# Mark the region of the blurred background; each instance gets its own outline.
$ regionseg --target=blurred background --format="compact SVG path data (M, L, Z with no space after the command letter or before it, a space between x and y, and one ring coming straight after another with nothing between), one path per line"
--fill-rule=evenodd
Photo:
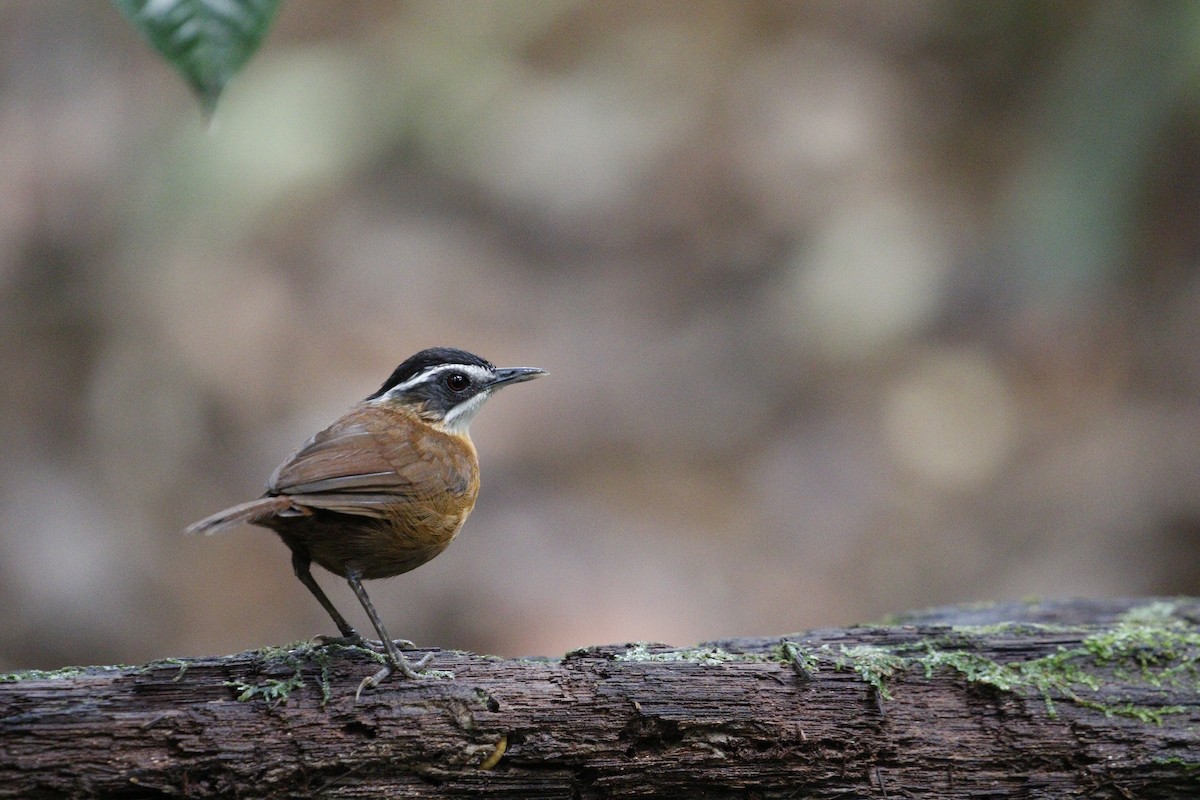
M460 345L502 365L543 366L552 377L499 394L472 426L484 478L477 510L450 550L418 571L368 587L391 631L423 644L515 656L645 638L678 644L847 624L926 605L1041 596L1200 593L1200 4L1186 3L987 1L420 2L285 0L272 32L208 124L182 82L107 2L6 0L0 17L0 670L224 653L335 632L323 611L292 575L287 549L270 532L251 527L208 538L184 538L186 523L259 494L270 471L302 441L376 389L398 362L426 345ZM359 629L369 625L343 582L318 570L318 578Z

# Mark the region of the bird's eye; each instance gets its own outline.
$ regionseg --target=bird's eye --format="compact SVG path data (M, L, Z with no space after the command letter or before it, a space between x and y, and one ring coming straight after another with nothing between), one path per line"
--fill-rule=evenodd
M470 383L469 379L464 374L455 372L448 375L445 380L446 385L452 392L460 392L464 391L469 387Z

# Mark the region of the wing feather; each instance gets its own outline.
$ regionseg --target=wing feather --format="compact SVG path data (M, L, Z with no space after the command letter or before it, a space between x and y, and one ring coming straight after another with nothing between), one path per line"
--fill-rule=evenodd
M410 426L405 421L375 410L352 413L315 435L273 473L268 483L268 494L289 496L295 505L372 517L382 517L399 504L412 500L428 500L466 490L472 475L471 454L465 454L458 449L433 446L421 433L409 435Z

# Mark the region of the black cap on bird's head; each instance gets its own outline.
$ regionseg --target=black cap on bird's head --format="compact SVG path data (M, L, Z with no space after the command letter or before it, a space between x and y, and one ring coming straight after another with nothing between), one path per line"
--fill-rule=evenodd
M455 348L436 347L423 350L408 358L395 369L378 391L366 399L376 399L397 386L416 377L430 368L449 364L470 365L486 369L494 369L494 365L482 358L466 351Z
M465 430L475 414L494 390L504 385L529 380L546 373L540 368L498 368L488 361L461 349L440 347L422 350L401 363L378 390L364 401L396 403L410 408L422 418L455 431Z

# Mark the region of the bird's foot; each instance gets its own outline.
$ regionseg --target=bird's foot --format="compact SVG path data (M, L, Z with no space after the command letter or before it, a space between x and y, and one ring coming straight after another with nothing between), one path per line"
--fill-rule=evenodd
M349 634L337 636L319 635L312 639L313 644L322 647L332 646L351 647L357 647L378 652L384 652L381 644L367 639L356 632L352 632Z
M379 671L363 679L358 688L355 695L356 703L360 701L363 690L376 687L393 674L398 672L405 677L411 679L418 679L421 673L433 659L435 653L428 653L417 662L411 663L401 655L396 659L389 659Z
M388 651L385 644L379 640L371 640L364 637L352 629L348 632L338 636L324 635L319 635L313 638L312 642L318 646L332 646L357 647L383 653ZM416 645L412 641L405 639L394 639L394 644L400 649L415 649Z

